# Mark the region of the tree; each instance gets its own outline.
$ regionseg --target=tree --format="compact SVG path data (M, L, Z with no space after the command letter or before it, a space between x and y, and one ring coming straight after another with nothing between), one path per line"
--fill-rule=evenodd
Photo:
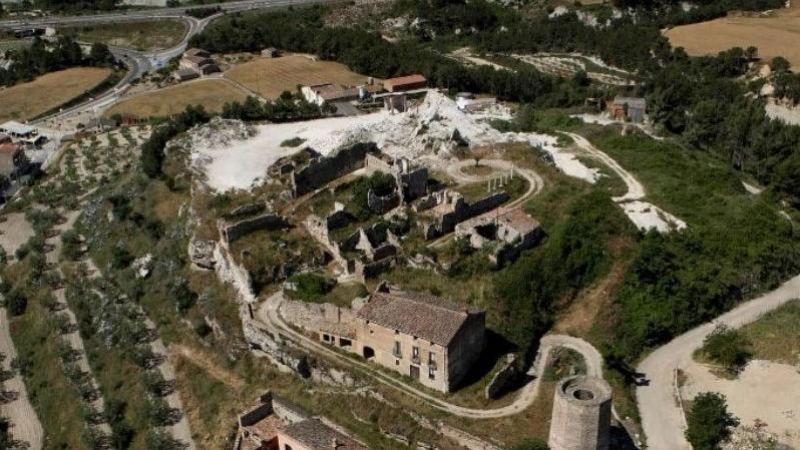
M723 324L719 324L704 340L703 346L701 350L705 355L715 362L723 366L727 372L734 374L738 372L747 362L751 356L748 340L736 330L728 327Z
M772 59L770 66L771 70L778 73L784 72L788 72L791 66L789 61L782 57L776 57Z
M151 429L146 436L146 450L185 450L188 446L187 444L174 438L165 431L156 429Z
M14 289L7 294L5 299L6 307L12 316L19 316L24 314L27 308L28 299L24 293L19 289Z
M550 450L550 448L544 440L535 438L524 440L514 446L512 450Z
M695 398L687 418L688 427L685 433L687 439L695 450L719 450L722 443L730 437L733 428L739 425L739 420L727 411L726 398L721 394L710 392L701 393Z
M110 64L114 61L114 57L109 48L106 44L102 43L96 43L92 45L89 56L90 61L92 65L98 66L102 66Z

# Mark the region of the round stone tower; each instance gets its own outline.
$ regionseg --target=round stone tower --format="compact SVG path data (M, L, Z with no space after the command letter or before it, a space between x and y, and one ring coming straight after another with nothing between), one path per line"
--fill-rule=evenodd
M607 382L599 378L584 376L573 376L562 379L558 384L555 391L551 425L548 443L552 450L607 450L609 445L609 433L611 413L611 389Z

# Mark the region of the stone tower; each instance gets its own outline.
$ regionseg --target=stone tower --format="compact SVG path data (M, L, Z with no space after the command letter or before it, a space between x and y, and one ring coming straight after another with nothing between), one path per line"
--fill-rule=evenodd
M611 413L611 388L605 381L599 378L584 376L573 376L562 379L558 384L555 391L551 425L548 443L552 450L607 450L609 445L609 433Z

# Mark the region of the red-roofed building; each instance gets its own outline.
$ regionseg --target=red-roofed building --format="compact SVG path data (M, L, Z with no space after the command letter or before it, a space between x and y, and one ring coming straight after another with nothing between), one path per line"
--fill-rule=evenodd
M415 74L406 76L388 79L384 81L383 86L389 92L401 92L427 88L427 81L425 77L419 74Z

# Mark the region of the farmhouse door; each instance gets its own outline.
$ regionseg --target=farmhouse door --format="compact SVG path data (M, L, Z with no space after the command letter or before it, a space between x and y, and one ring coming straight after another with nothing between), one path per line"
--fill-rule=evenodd
M419 380L420 376L420 368L417 366L412 366L414 365L410 366L410 375L413 379L418 380Z

